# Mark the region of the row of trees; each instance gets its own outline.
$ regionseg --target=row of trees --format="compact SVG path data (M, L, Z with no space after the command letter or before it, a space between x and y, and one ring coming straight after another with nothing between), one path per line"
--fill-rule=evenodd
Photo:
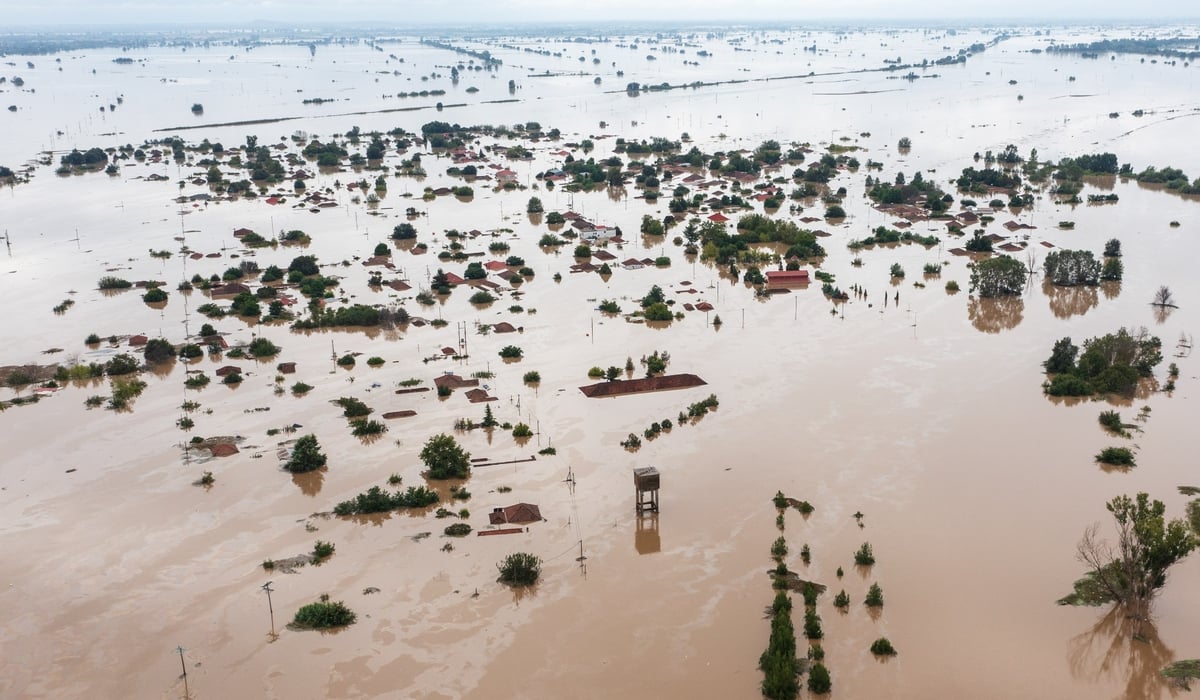
M1051 355L1042 365L1052 377L1044 386L1046 393L1056 396L1086 396L1099 393L1133 394L1141 378L1151 376L1154 368L1162 361L1161 340L1141 328L1132 333L1124 327L1115 332L1084 341L1082 351L1072 341L1070 337L1064 337L1055 343Z

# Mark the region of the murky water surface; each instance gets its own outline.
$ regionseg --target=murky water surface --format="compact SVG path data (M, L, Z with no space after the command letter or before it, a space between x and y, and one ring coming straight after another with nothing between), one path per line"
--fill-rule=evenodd
M1148 491L1181 515L1177 485L1198 483L1194 360L1174 357L1178 337L1200 329L1196 201L1126 181L1091 183L1082 193L1118 193L1118 205L1070 207L1044 197L1020 213L1001 209L987 229L1045 254L1043 243L1096 251L1112 236L1124 243L1125 281L1098 289L1064 290L1034 282L1020 299L974 300L966 292L969 258L952 255L943 225L920 221L912 230L943 237L940 245L847 250L846 243L896 219L867 207L864 169L831 182L847 188L845 223L811 223L830 232L823 269L868 293L832 311L818 285L763 299L666 238L643 240L637 233L642 214L664 217L668 198L647 205L636 188L573 194L545 188L533 175L561 162L563 143L592 137L598 157L609 157L617 139L688 136L705 152L755 147L764 139L859 146L890 180L899 170L947 181L981 153L1012 143L1050 159L1110 149L1135 168L1170 165L1200 175L1200 151L1188 147L1200 115L1198 68L1103 54L1098 60L1033 53L1050 39L1027 31L959 64L928 69L914 82L874 69L886 59L933 60L994 37L986 32L744 33L696 38L673 54L639 36L588 45L532 36L460 43L501 57L504 67L447 77L457 55L406 39L344 46L117 50L10 59L26 90L6 85L0 162L15 169L46 151L119 145L172 135L239 146L247 134L297 150L290 136L407 128L438 118L462 124L539 122L562 130L563 140L531 143L533 161L503 162L529 190L504 192L476 182L474 199L421 201L422 189L463 183L444 174L450 159L423 151L427 179L394 178L376 206L341 188L321 213L259 200L176 204L175 197L209 192L188 182L207 168L165 161L64 178L39 165L30 182L0 191L0 225L10 237L0 263L5 329L0 365L101 360L127 347L84 346L87 334L161 336L177 343L198 330L206 292L175 292L178 280L221 272L244 259L286 265L297 249L243 250L232 230L303 231L347 302L399 304L446 327L300 333L232 318L212 322L232 346L264 334L284 349L268 363L210 357L141 375L150 386L127 413L83 406L108 383L81 383L0 415L0 525L6 557L0 589L0 695L7 697L181 697L177 646L183 645L193 697L300 697L758 697L757 658L767 643L775 490L814 504L811 516L788 513L789 566L834 589L819 602L837 697L1169 697L1156 672L1170 660L1200 656L1200 556L1173 569L1148 642L1133 642L1121 616L1053 605L1079 573L1074 543L1115 494ZM393 394L400 381L450 372L483 372L496 417L540 431L523 445L501 430L457 435L473 456L504 463L554 445L558 455L474 470L467 522L482 530L493 507L536 502L546 519L517 534L449 539L433 514L397 513L361 521L315 516L394 473L421 485L419 450L427 437L484 414L463 392ZM1153 409L1134 441L1139 467L1125 473L1100 470L1091 456L1113 441L1095 422L1103 403L1052 403L1041 394L1041 365L1056 338L1100 335L1122 326L1148 326L1182 370L1176 392L1143 394L1119 410ZM536 273L513 298L476 308L462 288L428 309L411 298L428 283L449 228L497 233ZM523 213L529 196L626 231L617 258L670 256L670 268L571 274L571 244L556 253L536 246L547 226ZM588 400L578 390L591 366L622 365L657 350L670 351L670 371L699 374L708 387ZM386 279L408 279L413 291L369 288L365 260L412 206L427 255L399 249ZM714 305L659 330L597 312L600 299L615 299L629 312L654 283L679 303ZM280 469L272 429L294 424L316 434L330 458L327 471L294 479ZM296 609L325 593L356 610L359 623L332 635L284 629ZM377 412L416 410L371 444L353 437L333 398L357 396ZM717 411L628 452L617 443L715 392ZM545 559L542 582L516 593L496 582L496 561L522 549ZM650 464L662 471L661 514L637 519L630 469ZM103 295L95 284L104 275L166 281L170 299L161 310L143 303L138 290ZM308 552L317 538L337 544L333 558L291 574L264 572L261 562ZM186 371L241 365L245 382L185 391ZM243 436L238 455L214 459L181 448L193 436ZM276 361L293 361L311 393L275 395ZM748 81L628 97L625 83ZM316 173L308 191L376 176L347 170ZM1148 304L1159 285L1170 285L1181 308L1162 317ZM869 571L854 567L851 553L869 540L879 561ZM874 616L859 602L877 580L888 604ZM423 361L458 343L462 323L469 359ZM878 662L867 649L884 635L901 654ZM191 432L176 427L186 400L200 402ZM1055 41L1090 41L1102 31L1053 30ZM477 327L507 320L523 332L481 335ZM206 124L297 116L289 122L223 127ZM833 608L831 593L844 588L854 602L846 614ZM354 369L336 368L330 354L361 353ZM276 640L261 585L273 581ZM525 350L516 364L496 356L509 343ZM393 97L419 89L446 89L443 97ZM941 278L923 278L923 264L945 262ZM814 202L781 217L821 216ZM191 485L207 469L217 480L210 490ZM492 236L466 241L467 251L486 251ZM893 262L909 273L901 285L889 280ZM1036 227L1011 234L1001 226L1013 220ZM521 381L533 369L543 378L535 389Z

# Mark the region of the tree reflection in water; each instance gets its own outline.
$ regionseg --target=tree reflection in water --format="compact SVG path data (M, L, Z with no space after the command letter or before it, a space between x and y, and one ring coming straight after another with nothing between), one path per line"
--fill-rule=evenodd
M1045 281L1042 286L1043 293L1048 297L1050 311L1059 319L1068 319L1075 315L1082 315L1098 306L1099 293L1097 287L1084 285L1070 286L1061 286Z
M972 298L968 305L968 315L973 326L978 330L985 333L997 333L1015 328L1023 319L1024 302L1020 297L1012 296L989 298Z
M1110 607L1091 629L1072 638L1068 646L1068 661L1072 675L1078 679L1088 681L1103 677L1126 678L1125 691L1118 697L1146 699L1177 696L1178 692L1176 688L1163 680L1159 671L1174 660L1176 654L1162 642L1153 624L1139 624L1127 615L1123 606L1115 605ZM1140 636L1135 638L1134 633L1140 631Z

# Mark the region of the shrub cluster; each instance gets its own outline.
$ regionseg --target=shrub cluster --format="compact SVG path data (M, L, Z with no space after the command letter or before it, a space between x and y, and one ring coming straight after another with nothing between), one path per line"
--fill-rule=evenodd
M389 494L378 486L371 486L366 493L359 494L355 498L338 503L333 510L335 514L341 516L386 512L401 508L422 508L436 504L440 500L437 493L424 487L410 487L403 491L398 490L393 494Z

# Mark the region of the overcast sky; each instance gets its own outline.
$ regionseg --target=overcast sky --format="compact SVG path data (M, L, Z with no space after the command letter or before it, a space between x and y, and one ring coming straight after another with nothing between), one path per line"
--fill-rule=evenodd
M951 20L977 19L1008 20L1027 19L1097 21L1105 18L1150 21L1200 17L1200 3L1189 0L1151 0L1143 3L1124 0L991 0L924 0L907 4L892 0L601 0L597 2L559 0L0 0L5 25L153 24L202 22L228 25L270 20L289 22L355 22L372 21L401 26L410 23L431 24L618 21L668 21L686 23L716 20L750 22L846 19L859 20Z

